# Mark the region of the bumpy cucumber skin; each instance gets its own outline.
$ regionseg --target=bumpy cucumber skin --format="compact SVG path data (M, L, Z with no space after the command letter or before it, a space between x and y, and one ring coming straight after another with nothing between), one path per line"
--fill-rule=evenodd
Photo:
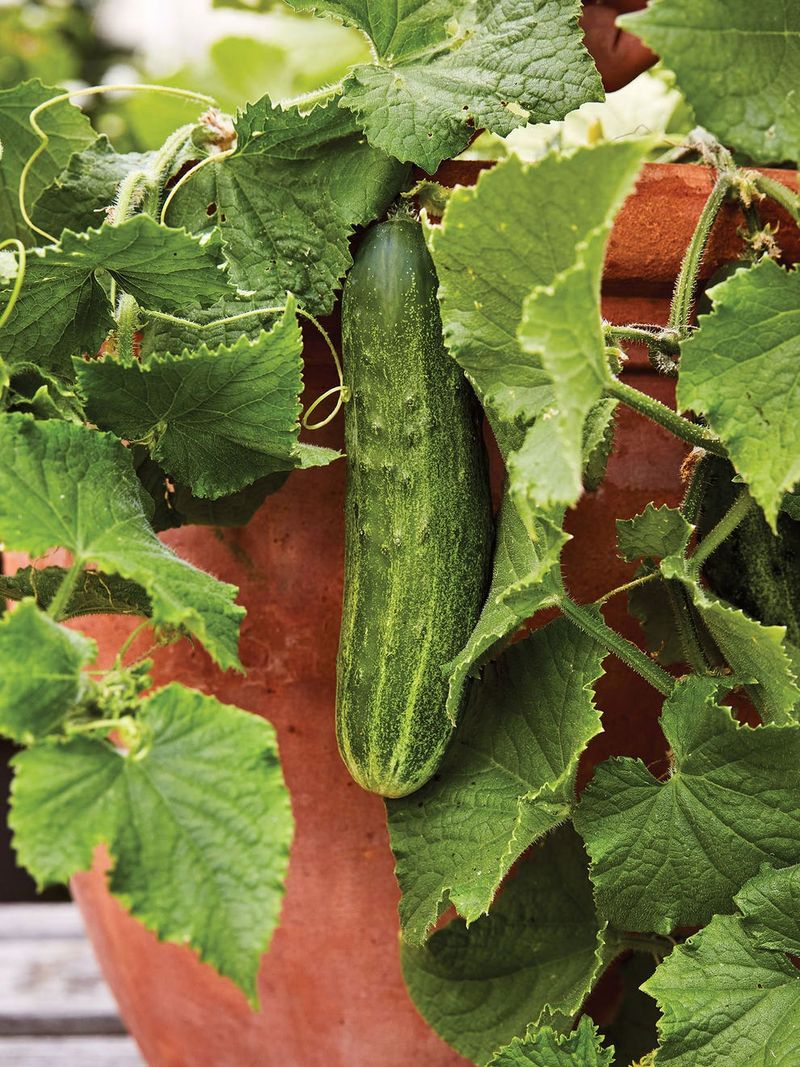
M478 406L465 379L443 345L434 269L418 221L397 216L372 228L364 237L344 289L342 319L345 380L352 393L344 411L348 473L346 504L345 587L337 671L337 737L341 754L353 778L365 789L387 797L400 797L419 789L437 770L454 726L446 711L447 689L446 664L462 649L480 613L486 593L493 538L487 462L480 427Z
M786 626L788 640L795 646L800 646L800 524L785 514L779 515L777 536L773 535L760 509L752 509L750 513L729 537L706 561L703 570L711 589L718 595L764 624ZM726 461L715 458L698 523L698 536L700 541L731 506L741 487L733 482L734 470Z

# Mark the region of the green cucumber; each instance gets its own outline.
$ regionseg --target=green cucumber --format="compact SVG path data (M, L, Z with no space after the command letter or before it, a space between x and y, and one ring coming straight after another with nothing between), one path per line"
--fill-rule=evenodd
M486 592L493 537L488 471L477 403L466 380L444 346L436 294L437 280L419 222L400 214L371 228L365 235L344 288L342 318L345 383L351 394L344 410L347 465L345 584L337 673L337 737L341 754L353 778L365 789L389 797L400 797L419 789L438 768L454 725L446 710L448 682L445 666L464 646L481 611Z

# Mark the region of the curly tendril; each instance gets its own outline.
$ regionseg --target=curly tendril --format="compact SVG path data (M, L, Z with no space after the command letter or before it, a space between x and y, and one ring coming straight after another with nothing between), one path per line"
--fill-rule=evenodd
M174 96L214 107L217 103L212 97L189 90L149 84L112 84L79 89L60 94L40 104L30 112L29 123L40 142L25 164L20 176L18 190L18 200L21 215L26 225L35 233L53 244L57 243L57 238L34 224L27 210L25 199L27 179L35 162L48 146L50 138L38 123L39 116L48 109L60 103L69 102L73 97L102 95L111 92L151 92Z

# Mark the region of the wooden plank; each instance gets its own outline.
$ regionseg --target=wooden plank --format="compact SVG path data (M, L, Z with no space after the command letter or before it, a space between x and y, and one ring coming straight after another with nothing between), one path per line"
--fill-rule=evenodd
M127 1037L85 1037L81 1038L0 1038L0 1066L5 1067L145 1067L144 1062L133 1040Z
M114 1002L100 973L83 931L79 916L73 904L11 905L0 907L0 1035L123 1034L124 1030Z
M37 903L29 904L15 903L0 905L0 941L53 938L64 938L85 939L85 933L79 911L73 903Z

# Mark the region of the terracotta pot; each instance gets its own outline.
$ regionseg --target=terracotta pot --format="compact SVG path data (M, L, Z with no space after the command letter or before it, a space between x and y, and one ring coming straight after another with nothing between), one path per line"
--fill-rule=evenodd
M418 1016L403 987L398 960L397 890L381 801L361 791L348 776L338 756L334 734L335 659L341 593L343 465L293 475L244 530L193 528L169 533L164 539L190 561L239 586L249 613L243 627L241 652L248 676L221 675L201 650L185 642L156 653L155 676L160 683L175 678L269 718L276 726L296 824L282 920L260 974L261 1011L252 1013L241 994L183 947L159 943L108 895L100 867L74 878L73 888L96 952L128 1026L151 1067L451 1067L467 1062L445 1046ZM672 281L712 180L700 167L649 165L618 219L607 256L605 315L613 322L659 322L666 318ZM629 577L632 569L614 556L615 518L635 515L648 501L678 503L683 446L659 428L626 410L619 415L615 448L603 487L585 496L568 520L574 539L565 550L566 583L578 600L588 601ZM611 657L597 691L606 732L592 743L586 765L613 753L638 755L653 764L663 756L663 739L656 723L660 701L644 683ZM709 247L704 274L735 253L738 218L726 209ZM634 351L625 375L638 387L669 402L673 384L653 374L643 353ZM333 370L309 336L307 400L333 384ZM120 619L94 619L90 627L109 656L132 624ZM635 640L638 628L618 599L607 608L607 620ZM472 183L481 165L448 165L440 177ZM791 225L767 208L765 217L782 223L781 236L794 259L800 254ZM341 420L321 434L319 443L341 445ZM796 187L796 174L776 170L774 176Z

